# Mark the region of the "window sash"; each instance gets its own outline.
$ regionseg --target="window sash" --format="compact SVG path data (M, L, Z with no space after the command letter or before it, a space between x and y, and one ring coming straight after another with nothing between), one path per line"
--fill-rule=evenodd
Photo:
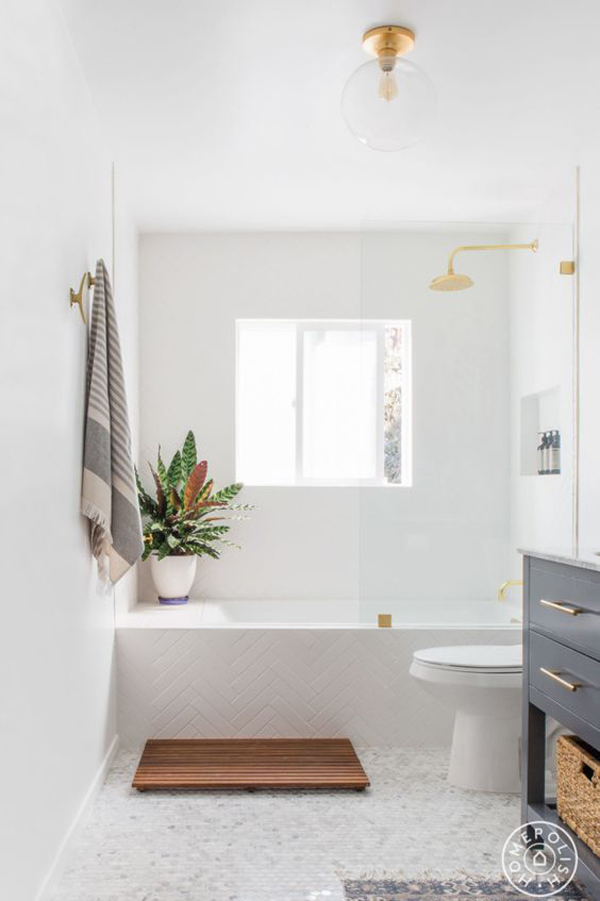
M384 479L384 359L385 321L351 320L301 320L296 322L296 484L300 486L354 486L387 484ZM350 331L354 332L375 331L376 337L376 415L377 419L376 432L375 455L377 471L373 478L337 478L333 477L315 478L304 476L304 429L305 425L304 406L304 363L305 333L315 331L332 332Z
M412 483L412 462L411 321L396 319L364 320L283 320L265 320L238 320L236 324L238 335L240 329L248 326L280 322L293 322L296 330L296 351L295 458L296 465L295 482L289 486L354 487L385 487L396 488L409 487ZM314 330L323 331L374 331L376 335L376 475L372 478L311 478L304 476L304 352L306 332ZM398 325L402 331L402 430L401 434L402 470L402 480L399 485L385 481L385 423L384 390L385 328L390 325ZM286 487L274 484L267 487ZM239 447L236 456L239 465ZM236 410L236 423L239 418Z

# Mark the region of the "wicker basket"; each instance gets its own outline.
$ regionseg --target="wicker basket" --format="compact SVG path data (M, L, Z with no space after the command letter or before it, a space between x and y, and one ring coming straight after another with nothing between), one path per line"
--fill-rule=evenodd
M574 736L560 736L557 745L557 808L560 818L600 857L600 756L586 743Z

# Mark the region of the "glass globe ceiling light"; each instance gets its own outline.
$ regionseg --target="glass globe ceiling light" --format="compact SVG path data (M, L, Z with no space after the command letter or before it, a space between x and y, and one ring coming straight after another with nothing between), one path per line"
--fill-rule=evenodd
M364 34L362 40L363 49L376 57L360 66L349 78L343 90L341 102L342 114L350 130L359 141L376 150L395 151L414 145L426 137L434 119L437 105L435 92L431 81L423 70L400 57L412 49L415 42L414 32L404 27L388 25L371 29Z

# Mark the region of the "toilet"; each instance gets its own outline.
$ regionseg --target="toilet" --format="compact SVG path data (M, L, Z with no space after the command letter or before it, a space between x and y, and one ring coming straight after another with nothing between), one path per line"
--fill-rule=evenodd
M520 760L522 653L521 645L498 646L475 645L431 648L414 651L410 673L428 693L455 712L455 719L448 779L450 783L462 788L489 792L518 793L520 789Z

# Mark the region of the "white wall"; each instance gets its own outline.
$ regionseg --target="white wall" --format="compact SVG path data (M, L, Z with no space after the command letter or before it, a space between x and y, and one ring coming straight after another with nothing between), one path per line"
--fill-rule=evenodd
M79 65L56 3L45 0L13 0L0 7L1 140L0 145L0 240L2 247L0 362L2 373L2 554L4 561L0 663L0 768L4 776L0 812L0 897L15 901L31 901L40 894L66 836L115 738L115 671L113 598L97 594L95 571L89 552L87 525L79 514L86 336L78 311L69 309L69 289L100 255L111 263L110 161ZM121 314L134 297L117 297ZM136 366L126 345L123 350L129 367Z
M451 247L483 238L478 231L439 229L434 232L355 233L143 235L140 246L141 458L154 458L159 441L169 456L191 426L219 484L234 480L234 433L235 319L246 317L368 318L408 318L413 320L415 416L414 488L406 489L246 488L243 499L256 503L257 511L235 531L244 551L226 551L221 561L201 561L195 591L203 596L255 598L404 597L489 598L506 575L508 547L508 373L507 264L502 254L465 260L465 267L476 279L475 289L450 295L433 293L427 288L431 277L444 271ZM142 596L155 597L145 568ZM500 237L487 229L486 240Z
M253 234L145 235L140 244L140 305L141 465L145 478L148 473L146 459L154 460L159 441L169 456L191 427L195 430L201 456L207 458L218 485L235 480L235 318L254 317L348 318L360 316L360 235L276 234ZM244 551L226 550L221 561L201 560L195 591L207 597L356 597L358 586L358 491L352 489L246 488L242 500L258 504L250 522L244 523L235 531ZM141 579L143 596L155 597L147 577Z

